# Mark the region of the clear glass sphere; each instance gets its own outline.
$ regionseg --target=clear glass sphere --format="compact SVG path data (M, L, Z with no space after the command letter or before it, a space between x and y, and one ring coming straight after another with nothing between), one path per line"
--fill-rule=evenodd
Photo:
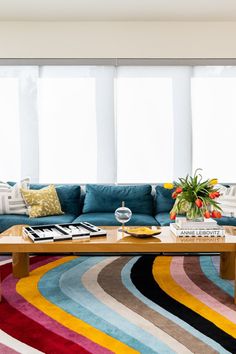
M130 209L126 207L124 207L122 206L115 210L115 217L118 222L122 223L122 224L127 222L131 219L132 213Z

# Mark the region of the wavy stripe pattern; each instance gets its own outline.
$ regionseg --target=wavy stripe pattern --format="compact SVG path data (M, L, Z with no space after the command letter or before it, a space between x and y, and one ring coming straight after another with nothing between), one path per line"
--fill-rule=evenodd
M146 354L179 353L188 354L193 353L220 354L236 353L236 307L233 303L232 292L233 284L218 278L218 259L209 257L156 257L152 256L130 257L49 257L38 256L30 258L31 266L30 276L19 280L13 278L9 259L0 257L0 269L2 281L2 301L0 305L0 352L8 354L19 353L76 353L107 354L112 353L125 354L142 353Z
M222 279L218 276L218 272L214 265L211 257L209 256L205 256L207 257L200 257L200 262L201 268L203 272L209 280L224 291L230 296L233 297L234 295L234 287L232 283L230 281Z

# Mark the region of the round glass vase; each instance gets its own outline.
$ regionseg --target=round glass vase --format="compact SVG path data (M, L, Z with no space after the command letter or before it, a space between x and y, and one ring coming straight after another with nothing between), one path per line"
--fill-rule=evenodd
M187 220L195 222L203 222L204 220L204 216L203 218L202 211L199 209L201 208L188 208L190 209L186 211L186 216Z
M129 208L125 207L125 202L122 202L122 206L115 210L115 216L116 220L122 224L122 231L124 231L124 224L128 222L131 218L132 214L131 210Z

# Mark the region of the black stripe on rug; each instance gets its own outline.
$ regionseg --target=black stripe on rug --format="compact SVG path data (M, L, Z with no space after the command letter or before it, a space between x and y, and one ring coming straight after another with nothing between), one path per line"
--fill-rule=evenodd
M162 290L156 282L153 276L152 271L153 263L156 257L154 256L141 256L133 266L131 270L131 279L136 288L146 297L166 310L176 316L219 344L227 350L234 354L236 354L236 340L231 336L219 328L213 323L174 299Z

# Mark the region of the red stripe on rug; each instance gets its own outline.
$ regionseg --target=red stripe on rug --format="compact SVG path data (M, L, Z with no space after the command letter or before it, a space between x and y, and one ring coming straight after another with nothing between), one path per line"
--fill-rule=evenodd
M27 344L30 346L46 353L59 353L63 354L74 353L87 354L92 353L79 345L56 334L46 329L32 319L29 318L10 306L3 296L0 306L0 326L2 330L18 340ZM12 270L11 264L6 264L1 267L1 274L3 280ZM39 261L39 257L34 257L31 261L33 264Z
M43 327L56 334L71 341L76 344L80 345L84 348L90 352L98 354L111 354L111 351L101 346L82 335L69 329L45 314L41 311L36 308L29 303L21 296L15 291L17 279L13 278L12 274L9 274L4 280L2 284L3 291L3 295L9 304L11 306L29 318L37 318L37 323L41 324ZM32 265L31 266L31 271L36 268L44 265L56 259L55 257L48 259L42 259L38 262ZM62 257L57 257L58 259Z

